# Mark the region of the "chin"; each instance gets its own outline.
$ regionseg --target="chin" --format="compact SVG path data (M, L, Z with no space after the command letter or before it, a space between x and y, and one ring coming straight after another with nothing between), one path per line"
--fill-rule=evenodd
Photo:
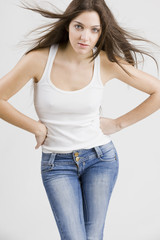
M91 52L89 51L91 50L77 50L76 52L80 54L85 55Z

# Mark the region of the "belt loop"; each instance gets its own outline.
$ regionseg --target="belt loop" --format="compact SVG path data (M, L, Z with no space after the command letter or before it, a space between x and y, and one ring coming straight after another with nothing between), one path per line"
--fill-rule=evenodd
M51 153L51 156L49 160L49 164L53 169L54 165L54 161L56 156L56 153Z
M98 158L102 156L103 154L102 150L101 150L100 146L97 146L93 148L95 149L95 150Z

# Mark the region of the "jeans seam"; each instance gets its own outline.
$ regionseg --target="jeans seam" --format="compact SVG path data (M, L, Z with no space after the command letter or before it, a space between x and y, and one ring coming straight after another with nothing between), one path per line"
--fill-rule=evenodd
M81 210L80 203L81 205L80 197L81 199L80 193L81 189L79 188L81 188L80 183L79 181L78 191L79 199L79 212L80 222L83 223L83 221L81 217Z
M85 210L84 208L86 216L86 221L84 222L88 221L88 212L86 200L84 192L83 193L83 198L84 202L83 200L84 206Z
M113 190L114 187L118 176L118 172L116 172L116 174L114 176L112 184L110 191L110 196L112 194ZM118 171L118 170L117 169L117 171Z

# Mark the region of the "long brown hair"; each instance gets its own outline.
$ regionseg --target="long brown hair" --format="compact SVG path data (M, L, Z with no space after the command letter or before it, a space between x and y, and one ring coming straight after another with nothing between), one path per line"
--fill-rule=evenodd
M56 13L55 9L59 9L49 2L55 11L50 10L46 10L39 6L34 7L25 3L25 4L21 1L22 5L21 7L38 13L42 15L43 17L53 19L53 22L46 24L35 29L31 32L42 29L43 36L41 36L31 41L34 45L24 54L26 54L33 50L49 47L53 44L57 44L64 43L68 42L69 38L67 29L71 21L80 14L85 11L96 11L99 15L101 23L102 31L101 35L96 45L97 48L95 52L91 61L99 54L101 50L104 50L108 58L112 62L116 62L124 71L130 75L121 65L118 59L122 59L126 61L133 66L138 67L137 53L140 54L144 62L144 55L151 57L155 62L157 67L158 73L159 71L158 64L155 58L147 51L145 51L132 44L131 41L142 41L153 44L159 47L158 45L150 41L132 33L119 25L108 6L107 5L104 0L73 0L64 12L59 11ZM56 22L55 19L59 19Z

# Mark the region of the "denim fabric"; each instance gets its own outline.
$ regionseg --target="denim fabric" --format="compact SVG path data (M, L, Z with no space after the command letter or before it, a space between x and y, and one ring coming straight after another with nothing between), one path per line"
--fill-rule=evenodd
M61 240L102 240L106 216L109 203L112 192L117 178L119 166L119 161L116 149L112 141L108 143L88 149L82 149L76 150L71 153L46 153L42 152L41 163L41 174L44 187L60 234Z

